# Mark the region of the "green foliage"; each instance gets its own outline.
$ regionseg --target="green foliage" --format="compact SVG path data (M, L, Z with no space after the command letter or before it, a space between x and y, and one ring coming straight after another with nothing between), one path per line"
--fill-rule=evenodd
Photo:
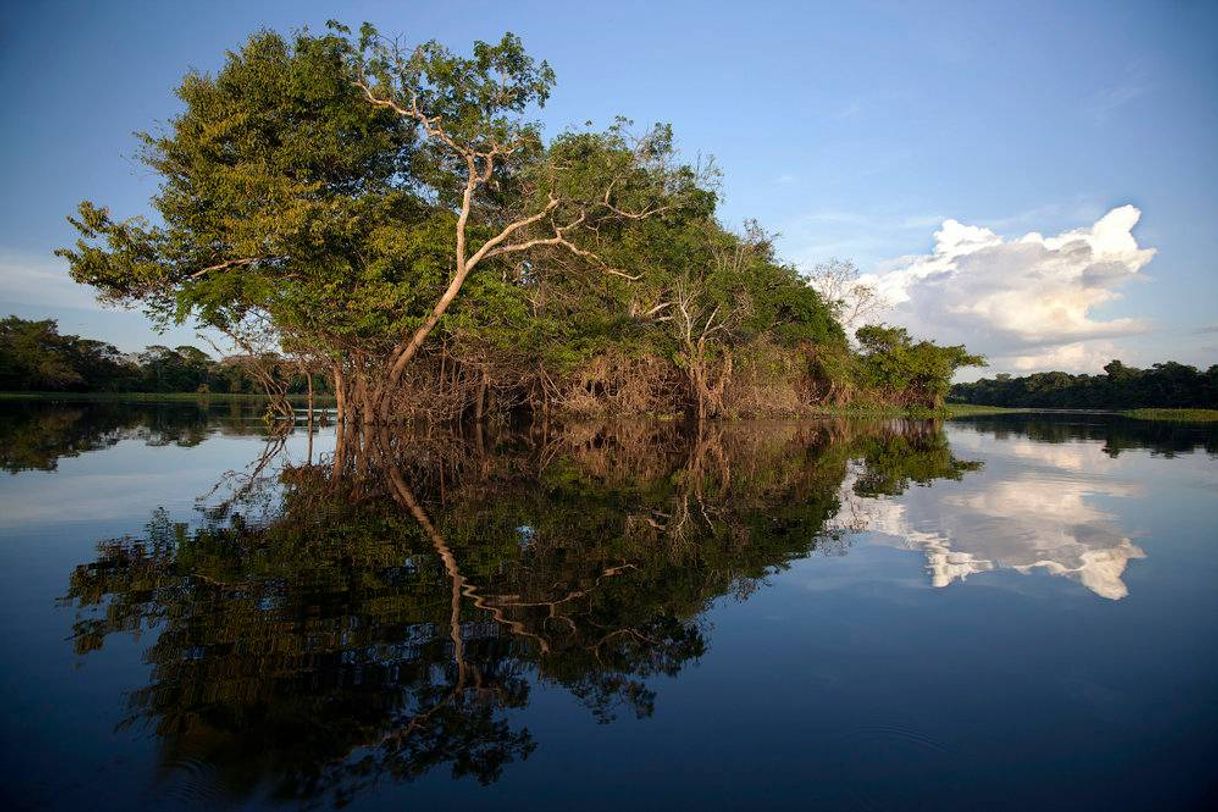
M279 350L314 359L353 385L349 407L371 410L381 384L435 399L473 397L470 381L494 382L502 403L538 404L539 393L568 392L588 367L611 358L649 359L663 410L727 414L734 360L747 357L752 369L790 369L787 388L834 398L868 387L909 405L937 405L954 369L973 360L964 350L899 339L863 356L860 375L840 376L834 358L848 358L845 334L829 303L793 268L776 259L771 239L752 222L741 236L728 231L716 220L717 172L680 161L670 126L657 125L637 136L624 118L602 131L575 128L546 141L530 113L547 102L556 78L548 63L536 61L512 33L460 56L434 40L406 48L366 24L357 35L335 22L324 35L256 32L212 75L189 72L176 91L185 108L161 133L141 135L141 159L161 180L153 219L116 219L107 209L86 200L71 221L81 235L75 246L57 252L69 261L73 277L114 301L141 306L159 323L194 321L229 333L250 354ZM69 380L48 367L44 377L66 387ZM805 353L807 364L791 364L791 353ZM413 363L410 379L400 380L405 362Z
M262 385L239 356L218 361L196 347L186 345L175 348L154 345L137 354L127 356L113 346L96 340L60 335L55 320L29 321L12 316L0 322L0 392L44 392L53 391L102 393L133 392L165 393L204 392L244 394L263 394ZM291 394L307 391L307 379L296 369L286 369L281 371ZM327 392L325 380L315 382L315 392Z
M355 85L349 42L342 37L298 35L290 42L273 32L254 34L240 51L231 53L217 76L188 73L177 91L186 108L163 135L142 134L141 159L164 180L153 202L161 223L154 226L140 220L114 221L106 210L86 201L73 221L83 236L74 249L59 252L70 261L74 278L119 301L143 303L157 319L183 321L192 317L222 329L234 329L252 312L268 313L279 333L344 336L383 330L387 312L409 309L409 296L395 285L403 259L413 260L421 274L443 275L428 259L429 241L387 240L377 232L389 220L416 223L425 234L434 214L407 188L414 141L413 127L389 111L369 105Z
M952 376L960 367L985 365L984 358L969 353L962 345L940 346L926 340L914 342L904 328L871 325L859 329L856 334L861 348L859 366L864 385L888 396L904 405L935 409L941 408L948 393Z
M1188 423L1209 423L1218 422L1218 409L1136 409L1122 412L1126 416L1141 420L1162 421Z
M1156 364L1145 370L1125 365L1118 359L1104 366L1104 375L1072 374L1058 371L1015 377L1005 374L953 386L951 392L952 401L982 405L1014 407L1117 409L1160 408L1218 408L1218 364L1203 372L1194 367L1171 361Z
M54 320L30 321L11 316L0 322L0 391L85 391L111 391L131 385L139 375L139 369L112 345L76 336L59 334L57 324Z

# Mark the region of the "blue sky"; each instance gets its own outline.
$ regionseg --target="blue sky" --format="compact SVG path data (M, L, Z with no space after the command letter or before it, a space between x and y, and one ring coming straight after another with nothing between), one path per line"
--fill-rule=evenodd
M104 337L125 349L193 339L189 329L158 339L139 314L99 310L86 289L73 287L51 251L74 238L63 217L87 197L123 215L144 213L157 181L133 161L133 130L152 128L178 111L172 89L186 69L215 70L229 49L258 27L320 29L330 16L356 25L365 19L411 40L437 38L457 50L512 29L558 72L558 89L541 116L549 131L624 114L640 124L670 121L687 156L713 155L724 173L725 223L753 216L780 233L783 256L806 266L833 256L852 259L887 291L894 306L885 318L930 336L964 343L991 356L995 369L1094 368L1114 354L1139 365L1170 358L1208 366L1218 358L1218 3L942 3L471 3L452 2L287 3L7 3L0 24L0 88L7 103L0 124L0 312L59 318L65 331Z

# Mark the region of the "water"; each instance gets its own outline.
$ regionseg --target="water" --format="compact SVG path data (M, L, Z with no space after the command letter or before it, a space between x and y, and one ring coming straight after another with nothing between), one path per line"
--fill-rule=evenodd
M576 427L564 432L402 437L358 475L332 475L333 428L272 438L249 407L3 404L0 414L0 633L3 644L3 795L18 808L402 807L407 804L542 809L690 806L808 808L1203 808L1214 804L1218 736L1218 434L1212 429L1133 422L1106 415L1005 416L938 423L901 421L738 424L690 435L670 424Z

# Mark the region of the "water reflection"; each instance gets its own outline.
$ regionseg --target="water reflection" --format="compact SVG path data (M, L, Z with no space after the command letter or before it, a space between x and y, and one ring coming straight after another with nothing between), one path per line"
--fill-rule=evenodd
M212 508L205 526L194 530L158 514L142 536L103 542L97 560L75 569L66 600L78 612L73 643L81 654L101 648L111 635L156 633L144 656L152 667L150 683L130 696L130 720L151 723L161 740L165 765L206 763L210 779L232 798L272 789L276 797L348 799L364 785L389 777L408 780L438 767L488 783L539 745L507 712L528 704L532 684L560 685L601 721L651 714L657 699L650 678L676 674L710 645L700 615L720 595L748 596L767 575L822 546L844 543L825 530L839 510L838 489L851 458L860 458L869 487L896 493L910 482L957 477L974 467L952 457L940 432L919 423L870 426L824 425L718 428L690 436L670 425L588 427L541 439L506 435L493 445L405 438L392 456L351 463L360 476L325 465L284 468L279 509L268 521L249 522L239 499Z
M1210 455L1218 455L1218 428L1212 424L1137 420L1110 413L1007 413L975 416L952 421L952 425L966 427L977 433L988 434L999 440L1021 438L1036 444L1096 444L1108 458L1116 458L1126 451L1147 450L1156 455L1170 457L1202 450Z
M657 680L680 674L714 644L704 616L717 599L746 598L792 561L820 552L843 554L860 535L925 553L932 585L942 587L991 570L1042 571L1071 578L1106 599L1127 595L1123 574L1130 561L1144 555L1104 503L1137 495L1136 487L1102 464L1133 446L1176 454L1213 441L1152 432L1139 438L1087 423L1033 443L1035 424L967 423L946 432L938 422L824 422L807 424L729 425L690 432L666 423L571 427L561 432L364 438L325 464L284 464L267 454L189 524L158 511L139 535L101 541L96 559L73 570L64 603L74 611L73 644L81 656L102 648L114 637L143 638L150 678L129 696L126 724L150 726L158 738L166 791L238 800L262 797L344 803L381 781L410 781L437 771L490 784L546 743L535 738L521 715L540 686L564 691L600 722L651 715L661 701Z
M161 445L196 446L215 433L244 435L266 433L266 425L258 419L265 408L256 401L231 401L213 409L198 403L141 404L117 402L70 402L52 405L39 401L0 401L0 468L10 473L56 470L59 460L111 447L124 440L137 439L153 446Z
M1024 573L1038 570L1074 579L1096 595L1116 601L1130 594L1123 576L1130 562L1145 557L1147 553L1121 529L1117 515L1107 506L1142 496L1143 483L1111 463L1123 453L1140 448L1169 457L1201 448L1212 455L1218 452L1214 429L1206 426L1132 421L1113 415L1081 415L1032 418L1010 415L967 421L953 439L954 448L986 458L988 472L958 489L928 491L904 502L900 516L886 516L885 528L926 549L935 586L945 586L974 572L1007 568Z
M924 550L933 587L942 588L975 574L998 569L1010 569L1024 573L1039 569L1074 579L1096 594L1115 601L1129 594L1122 577L1130 559L1144 558L1145 552L1117 529L1114 516L1093 505L1093 498L1134 496L1129 486L1093 481L1045 481L1022 475L1015 479L996 483L973 482L965 492L932 491L914 496L906 502L877 501L867 505L868 528L904 546Z

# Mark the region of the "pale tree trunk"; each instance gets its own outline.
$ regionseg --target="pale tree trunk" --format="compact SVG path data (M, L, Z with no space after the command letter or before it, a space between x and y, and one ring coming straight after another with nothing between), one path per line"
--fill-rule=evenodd
M600 263L606 272L632 280L640 278L606 266L596 255L577 246L568 239L567 232L583 223L587 216L585 211L564 226L552 221L552 216L561 201L551 194L547 203L540 211L511 222L471 252L467 243L467 230L477 191L492 181L498 159L505 159L525 145L522 139L503 144L492 142L489 147L480 150L469 144L459 142L448 132L440 116L428 116L418 105L418 97L411 97L408 107L391 99L378 97L371 87L360 80L357 84L372 105L388 109L419 124L428 138L465 163L465 181L456 225L453 275L444 291L422 323L390 353L384 390L391 393L398 388L404 373L458 296L468 276L482 260L501 255L525 251L540 246L561 246L574 254ZM657 207L638 212L623 211L611 205L611 183L598 206L602 205L617 216L633 219L642 219L669 207ZM552 236L510 241L512 236L549 218ZM388 423L389 397L384 397L381 404L380 418Z

